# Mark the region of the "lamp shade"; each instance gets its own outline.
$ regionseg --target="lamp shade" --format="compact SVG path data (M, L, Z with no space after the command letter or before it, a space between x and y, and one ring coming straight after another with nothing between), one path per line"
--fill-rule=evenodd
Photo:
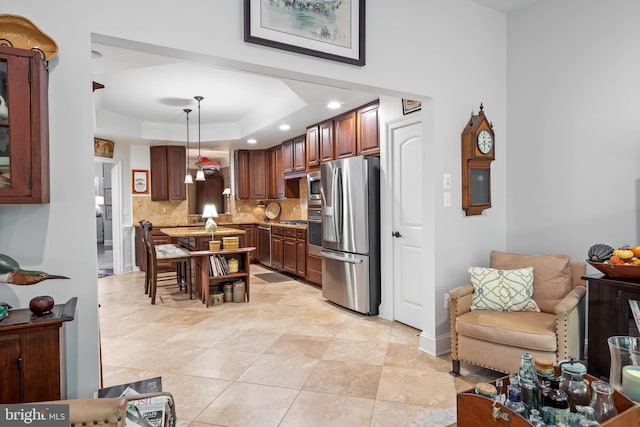
M198 181L206 181L204 172L202 168L199 168L197 171L195 180Z
M215 204L206 204L204 207L204 212L203 210L202 218L217 218L218 216L217 210Z
M229 188L225 188L222 194L223 195L230 195L231 193L231 189Z

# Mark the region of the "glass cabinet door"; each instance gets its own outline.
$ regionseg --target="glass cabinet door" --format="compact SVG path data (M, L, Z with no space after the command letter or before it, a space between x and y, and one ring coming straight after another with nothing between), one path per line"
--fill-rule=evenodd
M10 159L10 149L9 126L7 76L7 60L0 60L0 188L11 188L11 177L10 168L11 164Z

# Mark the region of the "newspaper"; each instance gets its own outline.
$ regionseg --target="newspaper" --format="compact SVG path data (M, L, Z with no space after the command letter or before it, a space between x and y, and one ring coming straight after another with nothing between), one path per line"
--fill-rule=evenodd
M126 423L126 427L170 427L175 420L167 415L168 407L173 403L168 401L166 396L156 396L143 399L135 399L135 396L148 393L162 392L161 377L157 377L151 379L100 389L98 393L98 397L123 397L128 399Z

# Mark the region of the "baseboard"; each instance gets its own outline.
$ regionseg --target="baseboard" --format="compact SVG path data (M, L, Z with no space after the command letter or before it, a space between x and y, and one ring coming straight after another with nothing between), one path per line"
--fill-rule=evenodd
M422 331L420 335L419 346L419 350L434 356L439 356L445 354L450 353L451 349L451 338L450 333L436 337L435 339Z

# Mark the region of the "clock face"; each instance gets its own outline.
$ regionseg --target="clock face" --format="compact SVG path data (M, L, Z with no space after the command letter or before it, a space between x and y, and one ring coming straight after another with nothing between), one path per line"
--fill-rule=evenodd
M488 130L482 129L478 135L477 140L477 144L479 151L483 154L487 154L491 151L493 144L493 138L491 134Z

